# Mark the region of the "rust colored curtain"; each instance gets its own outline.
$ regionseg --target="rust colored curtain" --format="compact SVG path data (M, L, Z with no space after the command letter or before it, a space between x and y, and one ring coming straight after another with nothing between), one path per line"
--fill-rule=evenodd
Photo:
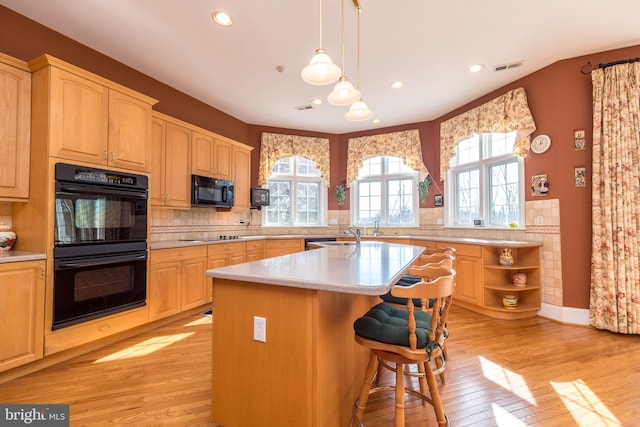
M640 180L640 62L595 69L592 73L594 114L593 118L592 237L592 260L590 306L590 324L597 328L625 334L640 334Z
M267 133L262 133L258 180L258 185L265 185L276 163L281 159L294 156L299 156L315 162L317 167L325 181L327 188L330 184L330 153L329 142L328 138L307 137L291 135Z
M516 141L512 150L517 156L525 157L529 150L530 136L536 129L535 123L529 109L526 94L524 88L517 88L484 104L441 123L440 133L441 137L440 142L440 176L443 181L449 169L450 160L455 156L455 149L456 145L475 134L490 133L504 133L516 131Z

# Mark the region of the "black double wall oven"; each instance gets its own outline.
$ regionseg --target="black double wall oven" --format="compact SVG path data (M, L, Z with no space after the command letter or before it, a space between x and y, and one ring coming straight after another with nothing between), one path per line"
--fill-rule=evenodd
M148 180L146 176L67 164L58 162L55 167L54 273L53 290L53 330L146 305Z

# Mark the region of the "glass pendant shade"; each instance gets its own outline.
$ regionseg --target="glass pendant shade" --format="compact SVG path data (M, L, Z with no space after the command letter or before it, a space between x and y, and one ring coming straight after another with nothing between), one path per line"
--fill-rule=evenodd
M333 105L340 106L346 105L350 105L357 101L361 98L360 92L356 89L353 86L345 77L343 75L335 86L333 90L328 96L328 102Z
M351 105L350 109L344 116L346 120L353 121L362 121L370 119L374 116L374 112L368 108L366 104L361 100L359 100Z
M309 64L303 68L301 75L302 79L307 83L314 85L325 85L333 83L337 81L341 75L341 71L340 67L334 64L324 49L320 48L315 51L315 55L311 59Z

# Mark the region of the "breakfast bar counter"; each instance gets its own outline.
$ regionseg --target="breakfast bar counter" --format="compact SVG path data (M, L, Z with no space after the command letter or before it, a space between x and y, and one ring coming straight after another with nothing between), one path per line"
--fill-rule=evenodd
M353 322L377 302L376 296L387 292L422 253L423 247L368 241L358 245L336 244L309 251L209 270L206 275L213 278L212 420L226 427L261 426L347 426L351 417L351 409L360 389L368 357L368 352L354 341ZM264 341L254 340L254 318L264 319Z

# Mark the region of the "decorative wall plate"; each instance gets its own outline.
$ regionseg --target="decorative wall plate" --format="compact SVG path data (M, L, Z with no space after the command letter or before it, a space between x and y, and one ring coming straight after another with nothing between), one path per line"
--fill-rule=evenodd
M543 153L548 150L551 144L551 138L547 135L539 135L535 137L531 143L531 149L534 153L539 154Z

